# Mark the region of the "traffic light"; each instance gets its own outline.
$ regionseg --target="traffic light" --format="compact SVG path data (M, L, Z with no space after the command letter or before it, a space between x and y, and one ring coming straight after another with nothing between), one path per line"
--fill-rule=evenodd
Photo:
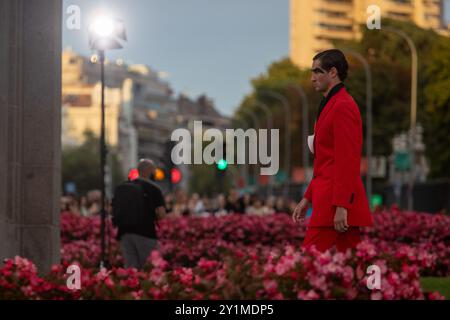
M222 158L218 160L216 164L216 168L220 171L226 171L228 166L228 163L226 159L226 143L223 143L223 149Z
M228 165L227 161L225 160L227 159L220 159L217 164L217 169L221 171L225 171L227 169Z
M180 182L182 177L181 175L181 171L177 168L174 165L171 158L171 152L175 145L175 141L168 140L165 144L164 156L163 161L165 165L166 169L169 174L169 190L173 192L173 189L174 185Z
M139 173L137 169L136 168L132 168L129 172L128 177L129 180L131 181L135 180L139 177Z
M181 171L177 168L172 168L170 172L170 182L173 184L177 184L181 181L182 177Z
M216 178L218 183L219 191L219 192L223 192L225 191L225 187L226 177L227 173L228 163L226 159L226 144L224 141L223 145L223 149L222 158L219 159L216 163Z
M157 181L161 181L165 179L165 174L163 169L159 168L158 167L155 171L155 180Z

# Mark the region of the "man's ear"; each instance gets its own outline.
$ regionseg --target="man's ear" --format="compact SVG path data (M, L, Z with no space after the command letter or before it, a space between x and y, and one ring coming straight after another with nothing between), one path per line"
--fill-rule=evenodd
M333 78L338 77L338 72L336 68L337 67L332 67L330 70L331 73Z

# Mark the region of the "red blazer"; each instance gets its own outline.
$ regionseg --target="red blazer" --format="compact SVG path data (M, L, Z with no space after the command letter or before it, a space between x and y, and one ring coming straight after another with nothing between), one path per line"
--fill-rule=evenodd
M360 173L360 167L363 139L362 121L359 109L356 103L343 87L328 102L322 111L314 129L314 164L313 177L304 195L312 204L312 215L308 226L335 226L333 221L337 206L347 208L347 221L350 226L369 226L373 224L373 220Z

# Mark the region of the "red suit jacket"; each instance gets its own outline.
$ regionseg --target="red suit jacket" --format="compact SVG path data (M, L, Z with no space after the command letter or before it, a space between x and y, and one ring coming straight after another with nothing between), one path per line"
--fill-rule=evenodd
M312 204L312 215L308 227L334 226L334 217L337 206L347 208L347 221L349 226L369 226L373 224L373 220L360 173L360 167L363 139L362 121L359 109L356 103L343 87L329 100L320 115L319 120L315 123L314 134L314 164L313 177L304 195Z

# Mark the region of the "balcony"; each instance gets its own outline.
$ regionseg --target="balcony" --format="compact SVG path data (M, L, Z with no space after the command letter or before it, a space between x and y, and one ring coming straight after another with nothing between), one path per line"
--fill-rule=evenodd
M335 39L352 40L355 36L353 30L353 25L339 25L323 23L319 23L313 27L313 33L316 39L326 35L329 39Z
M352 11L353 7L352 1L342 0L318 0L315 5L315 8L318 10L325 9L330 11L341 12L347 12Z

